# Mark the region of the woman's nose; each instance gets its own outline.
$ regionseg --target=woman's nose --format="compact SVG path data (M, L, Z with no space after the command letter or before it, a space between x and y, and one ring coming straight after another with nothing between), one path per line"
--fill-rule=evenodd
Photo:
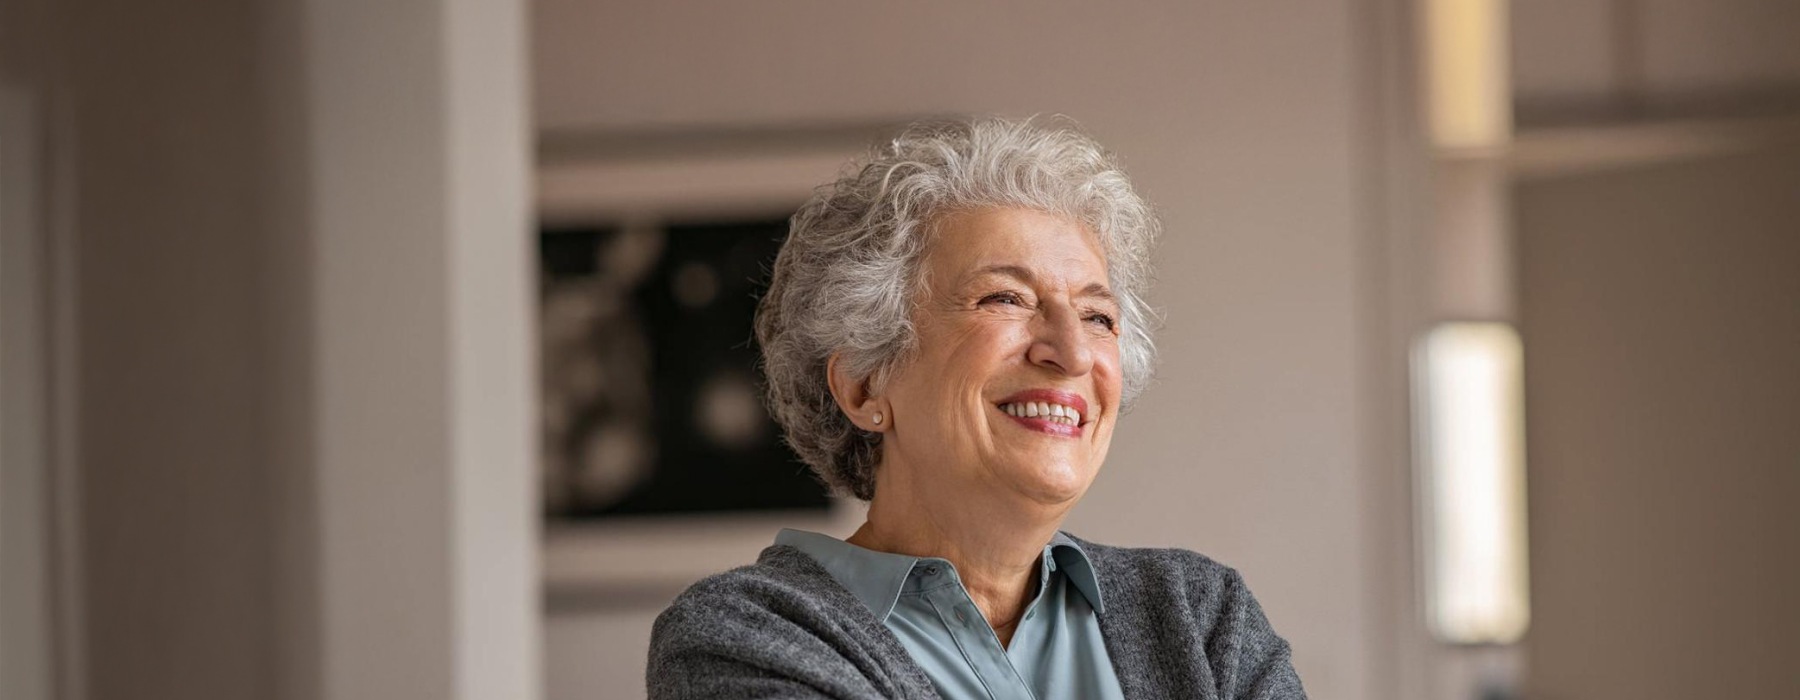
M1045 305L1033 322L1033 341L1028 351L1028 360L1037 365L1051 367L1067 375L1080 376L1090 371L1094 361L1094 352L1082 332L1080 315L1075 309L1064 306Z

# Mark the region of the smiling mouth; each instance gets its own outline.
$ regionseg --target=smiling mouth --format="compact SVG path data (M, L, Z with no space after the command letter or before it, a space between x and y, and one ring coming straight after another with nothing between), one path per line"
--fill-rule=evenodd
M1090 409L1088 400L1078 392L1046 387L1020 390L994 403L995 408L1019 426L1053 436L1076 438L1082 437L1086 425L1093 423L1100 411Z
M1084 431L1079 413L1065 406L1060 416L1055 409L1038 402L1015 402L996 405L996 409L1020 426L1034 431L1054 436L1075 438L1081 436Z
M999 410L1013 418L1038 421L1069 427L1078 427L1093 422L1099 411L1090 409L1088 400L1078 392L1045 387L1020 390L999 400L994 405Z
M1009 415L1018 418L1038 418L1071 426L1080 426L1082 417L1079 410L1073 407L1044 401L1023 401L999 404L998 408Z

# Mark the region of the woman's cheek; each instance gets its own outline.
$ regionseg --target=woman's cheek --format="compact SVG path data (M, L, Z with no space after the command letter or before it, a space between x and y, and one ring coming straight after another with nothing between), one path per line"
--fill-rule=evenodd
M1109 344L1105 351L1101 354L1105 375L1105 384L1108 391L1116 396L1122 389L1121 352L1116 344Z

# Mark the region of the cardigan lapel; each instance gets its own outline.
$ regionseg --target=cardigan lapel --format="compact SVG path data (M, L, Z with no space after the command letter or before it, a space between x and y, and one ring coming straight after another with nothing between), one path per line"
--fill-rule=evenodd
M866 651L889 676L885 679L895 693L896 698L920 698L932 700L942 700L923 669L916 663L900 641L853 592L844 587L827 570L811 557L795 547L784 545L775 545L764 549L759 557L759 563L769 565L808 579L815 590L820 591L834 610L843 611L857 639L870 647Z
M1131 700L1174 698L1217 699L1216 685L1205 657L1204 640L1192 638L1194 620L1173 620L1172 616L1193 613L1183 596L1180 583L1161 580L1129 557L1129 550L1093 543L1070 535L1089 556L1108 602L1105 611L1096 613L1103 640L1125 698ZM1157 652L1178 654L1172 662Z

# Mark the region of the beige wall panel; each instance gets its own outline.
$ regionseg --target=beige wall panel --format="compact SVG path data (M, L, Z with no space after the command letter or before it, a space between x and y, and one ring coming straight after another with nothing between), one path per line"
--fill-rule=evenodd
M1800 591L1800 430L1800 241L1794 222L1800 219L1800 150L1789 150L1531 182L1517 190L1523 332L1526 350L1533 628L1526 640L1531 696L1547 700L1676 699L1706 697L1800 697L1792 660L1799 655Z

